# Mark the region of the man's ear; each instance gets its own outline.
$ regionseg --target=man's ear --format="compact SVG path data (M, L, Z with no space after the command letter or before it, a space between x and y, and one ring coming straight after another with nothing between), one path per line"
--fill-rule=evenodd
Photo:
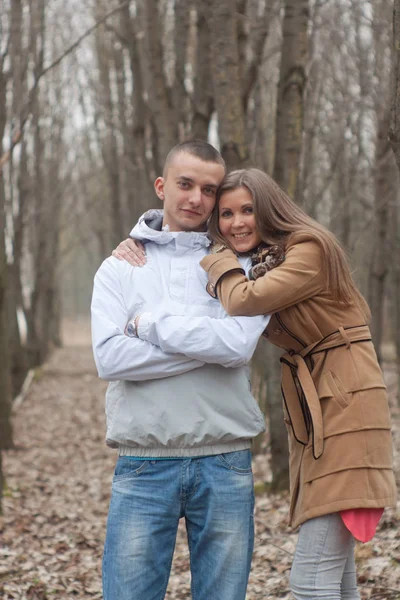
M154 188L156 193L158 197L161 201L164 201L165 197L164 190L164 179L163 177L159 177L155 180L154 184Z

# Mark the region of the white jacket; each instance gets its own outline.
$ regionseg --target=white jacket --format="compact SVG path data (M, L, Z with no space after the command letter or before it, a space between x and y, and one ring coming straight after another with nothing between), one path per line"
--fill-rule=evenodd
M250 392L246 366L254 351L259 337L267 325L269 317L228 317L219 302L205 292L207 278L199 263L210 243L205 233L161 231L162 211L149 211L139 221L131 236L146 242L147 264L143 267L134 267L110 257L106 259L96 274L92 303L92 332L94 356L100 377L111 381L106 396L107 444L120 449L120 453L138 456L194 456L219 453L249 447L251 438L264 429L263 416ZM140 314L139 339L126 337L123 332L127 321ZM245 259L241 262L246 269L249 261Z

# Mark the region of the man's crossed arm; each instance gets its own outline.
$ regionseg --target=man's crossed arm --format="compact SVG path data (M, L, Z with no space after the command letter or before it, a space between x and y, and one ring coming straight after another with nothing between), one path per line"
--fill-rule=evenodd
M137 330L140 339L149 341L168 353L181 353L190 358L208 363L220 364L226 367L237 367L249 362L255 350L259 338L269 322L270 316L213 318L208 316L177 315L173 307L170 311L168 305L152 313L145 313L140 316Z
M169 314L165 308L157 311L152 315L146 313L141 316L138 329L141 339L128 337L123 333L129 317L123 296L115 263L111 259L104 262L96 275L92 301L92 333L94 357L100 377L110 381L121 379L135 381L161 378L180 374L202 366L206 363L220 364L226 367L235 367L243 365L249 361L254 351L259 337L267 325L269 317L228 317L220 319Z

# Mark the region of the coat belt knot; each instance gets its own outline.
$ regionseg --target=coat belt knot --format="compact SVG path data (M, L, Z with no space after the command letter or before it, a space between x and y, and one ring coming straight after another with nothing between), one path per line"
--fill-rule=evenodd
M352 343L372 341L368 325L362 325L348 328L341 327L336 331L312 344L298 352L289 351L281 357L282 369L282 389L283 397L293 430L293 434L297 441L304 445L308 444L311 436L314 459L318 459L322 456L324 448L324 438L323 421L320 400L312 376L305 359L319 352L325 352L345 345L349 350Z

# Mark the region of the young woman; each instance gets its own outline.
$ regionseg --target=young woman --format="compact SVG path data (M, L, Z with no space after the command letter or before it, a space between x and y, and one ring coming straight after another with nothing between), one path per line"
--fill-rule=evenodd
M210 294L219 300L229 314L251 316L268 313L273 315L265 333L270 342L282 348L282 385L285 421L289 434L291 499L290 520L293 527L301 526L290 579L291 587L295 599L358 600L354 554L354 537L364 542L372 538L384 507L395 504L396 494L392 463L391 425L385 384L377 361L368 326L370 315L368 307L353 281L344 252L333 235L303 212L268 175L256 169L233 171L226 176L218 192L217 205L210 222L209 232L214 242L213 252L200 262L210 279L207 288ZM252 280L246 277L236 256L250 253L253 260ZM270 256L279 257L271 271L268 263Z

